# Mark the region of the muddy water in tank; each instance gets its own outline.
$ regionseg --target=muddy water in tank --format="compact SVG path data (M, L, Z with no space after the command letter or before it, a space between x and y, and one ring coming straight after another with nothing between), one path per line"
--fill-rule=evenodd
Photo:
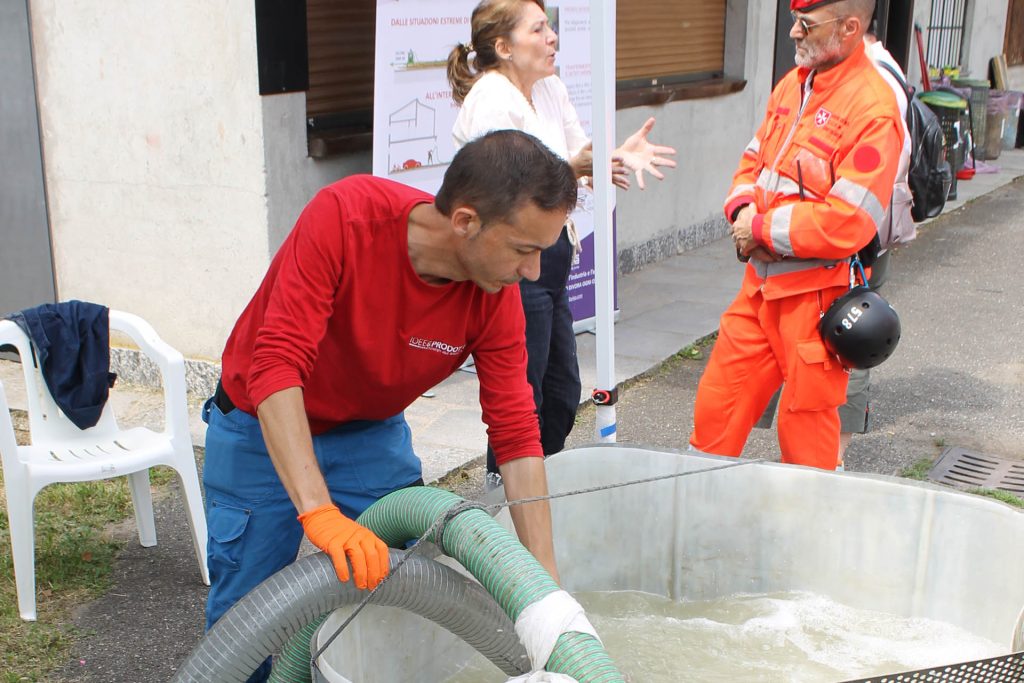
M990 499L894 477L829 472L770 463L736 464L737 460L614 445L565 451L546 460L552 494L652 477L659 481L555 499L550 503L562 586L582 599L613 657L627 671L641 671L632 680L828 680L850 678L846 672L891 672L1024 650L1024 512ZM471 648L446 632L438 634L400 614L377 617L368 608L323 657L350 680L450 680L474 654ZM687 668L667 678L656 669L678 653ZM764 674L745 674L749 665L764 661L768 668ZM493 667L482 680L501 680ZM496 518L510 529L507 510Z
M1009 654L1007 648L948 624L927 619L914 619L847 607L822 596L797 592L744 596L693 603L682 603L642 592L577 594L613 659L631 681L649 683L761 681L768 682L825 682L860 678ZM479 655L447 683L493 683L506 678Z

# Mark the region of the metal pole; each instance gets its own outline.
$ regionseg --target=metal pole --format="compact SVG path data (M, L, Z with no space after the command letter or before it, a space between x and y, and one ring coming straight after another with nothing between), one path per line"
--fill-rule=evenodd
M597 385L594 394L596 404L596 438L602 442L616 442L616 418L614 401L617 394L615 377L614 310L614 286L616 263L612 234L614 199L614 188L611 183L610 160L615 138L615 0L596 0L591 3L591 57L593 100L592 108L593 134L595 271Z

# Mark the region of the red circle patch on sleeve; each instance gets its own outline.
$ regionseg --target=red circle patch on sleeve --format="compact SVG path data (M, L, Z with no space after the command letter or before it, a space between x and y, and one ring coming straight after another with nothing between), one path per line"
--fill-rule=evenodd
M880 165L881 159L880 152L874 147L869 145L860 147L854 152L854 166L859 172L866 173L873 171Z

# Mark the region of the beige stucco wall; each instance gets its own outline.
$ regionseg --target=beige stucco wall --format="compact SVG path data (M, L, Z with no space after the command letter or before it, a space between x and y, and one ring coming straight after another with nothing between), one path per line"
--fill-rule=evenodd
M58 297L90 300L138 313L152 322L160 334L191 358L217 359L230 328L260 280L272 255L306 202L319 187L351 173L370 172L370 156L366 152L317 161L306 156L304 93L259 96L256 59L254 5L250 0L151 2L143 0L30 0ZM745 89L732 95L620 110L616 117L619 141L652 115L658 118L653 140L677 147L679 167L661 183L652 182L646 191L618 192L618 248L627 269L660 259L724 228L720 206L740 154L761 119L771 86L775 28L775 3L729 0L728 11L743 29L738 42L727 46L728 74L746 79ZM969 28L974 33L964 52L970 64L987 64L990 51L1001 51L1006 1L970 2ZM918 1L914 18L927 26L930 0ZM911 61L911 82L916 82L916 53Z
M304 206L320 188L346 176L359 173L372 173L372 162L370 152L337 156L325 159L312 159L307 153L306 105L304 92L266 96L262 98L268 199L268 240L271 253L275 252L292 228Z
M254 10L252 0L150 2L142 0L33 0L30 4L58 297L96 301L146 317L167 341L193 358L217 358L232 322L244 306L268 263L267 216L261 108L257 79Z
M347 174L370 171L368 152L319 161L306 157L304 93L259 97L256 60L254 6L249 0L105 3L100 0L32 0L31 7L58 296L96 301L143 315L172 344L192 358L217 359L229 329L260 280L271 257L305 203L319 187ZM619 140L637 128L649 114L658 118L654 139L679 149L679 168L662 183L653 183L646 192L619 193L618 246L633 266L662 257L682 246L676 236L694 226L721 227L720 205L739 155L758 122L770 89L774 5L733 0L728 5L746 27L740 57L747 88L733 95L619 111L617 118Z

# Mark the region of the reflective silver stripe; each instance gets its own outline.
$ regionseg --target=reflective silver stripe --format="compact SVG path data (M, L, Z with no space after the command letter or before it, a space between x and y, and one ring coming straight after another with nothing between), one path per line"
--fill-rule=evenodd
M798 183L786 177L764 168L761 172L757 180L757 186L768 192L774 192L789 195L798 196L800 192ZM804 199L820 199L819 195L804 187Z
M790 236L790 228L792 215L794 204L788 204L774 210L771 215L770 235L772 248L776 253L785 256L791 256L793 252Z
M863 209L871 217L877 232L878 226L882 224L885 218L885 210L881 203L871 190L848 179L840 177L832 188L829 194L840 198L853 206Z
M758 277L764 279L770 276L779 275L825 267L833 267L848 261L844 260L812 259L804 259L790 258L774 263L765 263L751 259L750 263L752 264Z
M758 154L760 150L760 141L755 135L748 144L744 152L748 152L754 155Z
M732 192L727 198L725 203L727 204L737 197L744 195L752 195L755 189L755 186L750 184L742 184L736 186Z

